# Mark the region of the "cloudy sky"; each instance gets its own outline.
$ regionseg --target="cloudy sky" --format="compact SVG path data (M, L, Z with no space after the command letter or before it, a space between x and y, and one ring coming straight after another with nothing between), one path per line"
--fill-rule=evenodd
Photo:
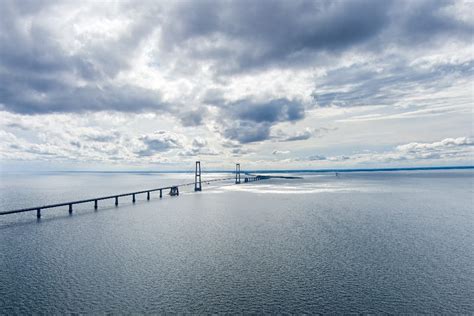
M239 161L244 169L331 168L466 165L473 165L474 41L474 2L362 0L342 1L249 1L98 1L0 0L0 165L3 170L133 170L191 169L193 161L200 159L205 167L230 169Z

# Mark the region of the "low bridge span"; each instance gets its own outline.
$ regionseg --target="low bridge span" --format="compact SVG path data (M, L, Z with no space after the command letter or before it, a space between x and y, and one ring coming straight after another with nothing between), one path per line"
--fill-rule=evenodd
M97 210L99 201L108 200L115 200L115 206L118 206L119 202L119 198L128 197L132 197L132 202L136 203L136 196L146 194L147 200L151 199L151 193L159 192L159 198L162 198L164 192L172 196L179 196L179 188L182 187L194 185L194 192L202 191L201 170L201 166L200 161L197 160L195 170L195 181L188 183L169 186L127 193L118 194L66 202L32 207L12 210L4 211L0 211L0 215L5 215L28 212L32 212L36 211L37 218L41 218L41 214L42 210L47 209L63 207L68 207L69 214L73 214L73 205L88 203L94 203L94 209ZM250 176L244 178L244 183L266 179L270 177L262 176ZM236 164L235 177L235 184L241 184L240 164ZM207 180L205 182L207 183L230 180L234 180L234 176L230 177Z

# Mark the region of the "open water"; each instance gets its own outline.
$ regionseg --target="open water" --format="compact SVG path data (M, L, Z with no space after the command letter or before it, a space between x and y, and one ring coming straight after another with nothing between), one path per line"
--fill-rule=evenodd
M474 313L474 171L431 171L368 172L329 174L296 174L304 179L273 179L244 184L203 185L203 192L193 193L192 188L181 190L179 198L166 196L160 200L156 193L149 202L143 194L134 205L129 198L122 199L117 209L112 201L100 203L98 212L89 204L76 207L72 216L63 208L44 210L42 219L37 221L35 212L0 217L0 314L39 313L158 313L163 312L222 313ZM46 173L42 174L2 175L0 182L0 211L132 191L194 181L193 174ZM223 175L203 175L203 180Z

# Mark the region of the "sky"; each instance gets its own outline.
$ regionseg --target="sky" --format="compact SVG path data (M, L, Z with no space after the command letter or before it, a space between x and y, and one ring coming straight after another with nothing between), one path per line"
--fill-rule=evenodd
M473 111L474 95L474 1L414 1L366 0L322 1L277 0L155 1L94 1L0 0L0 170L192 170L194 161L201 160L204 169L232 169L238 161L244 169L297 169L360 168L474 165Z

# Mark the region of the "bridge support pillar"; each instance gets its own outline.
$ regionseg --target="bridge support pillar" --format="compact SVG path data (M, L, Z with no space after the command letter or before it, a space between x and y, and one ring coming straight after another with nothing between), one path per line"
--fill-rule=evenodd
M72 204L69 204L69 214L72 214L73 211Z
M98 208L98 200L95 200L94 203L94 209L97 210Z
M238 163L236 164L235 179L235 184L239 184L241 183L240 170L240 163Z
M115 206L118 206L118 196L116 196L115 199Z
M132 202L135 203L136 201L135 194L132 194Z
M148 190L147 195L147 200L150 200L150 193Z
M172 196L179 196L179 188L176 186L170 188L170 193L168 193Z
M42 218L41 217L41 209L37 209L37 214L36 214L38 219Z
M200 161L196 161L195 170L195 186L194 191L202 191L201 174L201 168Z

